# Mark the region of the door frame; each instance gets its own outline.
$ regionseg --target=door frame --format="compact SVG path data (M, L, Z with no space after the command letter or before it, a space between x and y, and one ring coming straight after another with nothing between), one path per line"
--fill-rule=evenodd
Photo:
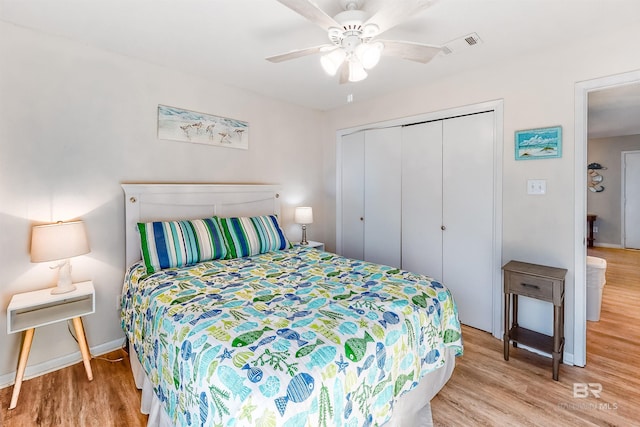
M628 150L621 152L621 238L622 248L627 248L626 239L626 197L626 187L627 183L626 174L627 167L626 166L626 156L631 154L632 155L640 155L640 150Z
M587 177L588 109L588 96L589 92L635 83L640 83L640 70L579 82L575 86L575 115L574 130L575 134L574 155L574 171L575 175L574 184L574 303L574 350L572 363L577 366L586 366L586 249Z
M493 220L493 251L492 258L494 264L492 278L492 335L501 340L503 336L503 317L502 270L502 190L504 131L504 99L490 101L406 117L394 119L342 129L336 130L336 251L339 255L342 251L342 216L341 212L342 196L341 184L342 174L342 137L357 132L372 129L400 126L430 121L441 120L461 116L492 111L494 112L494 162L495 166L493 178L494 182L493 190L494 194Z

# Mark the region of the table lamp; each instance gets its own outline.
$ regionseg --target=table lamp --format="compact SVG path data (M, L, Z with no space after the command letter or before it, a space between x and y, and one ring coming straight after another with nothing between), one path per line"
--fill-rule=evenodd
M313 213L311 207L296 207L294 214L294 222L302 225L302 236L300 244L303 245L308 245L308 242L306 238L306 225L313 223Z
M32 230L31 251L31 262L38 262L59 261L57 265L50 267L51 269L58 268L58 274L57 287L52 289L51 294L60 294L70 292L76 289L71 280L71 267L69 258L85 254L90 251L86 235L85 227L83 221L75 221L73 222L58 222L54 224L42 225L34 226Z

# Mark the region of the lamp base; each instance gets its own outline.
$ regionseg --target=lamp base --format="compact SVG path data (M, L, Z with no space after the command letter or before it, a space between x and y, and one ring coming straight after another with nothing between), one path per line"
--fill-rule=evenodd
M54 288L51 290L51 294L62 294L70 292L76 290L76 286L72 284L71 285L65 286L58 286Z
M308 242L306 236L306 225L303 224L302 227L302 236L301 240L300 245L308 245Z
M76 289L75 285L72 284L71 273L71 267L69 259L61 260L54 268L58 268L58 276L57 287L52 289L51 294L62 294L70 292Z

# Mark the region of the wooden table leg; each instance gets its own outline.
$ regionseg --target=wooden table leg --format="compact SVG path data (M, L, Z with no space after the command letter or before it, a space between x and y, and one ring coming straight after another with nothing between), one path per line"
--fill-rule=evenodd
M505 292L504 297L504 334L503 338L504 354L504 360L508 361L509 359L510 331L510 294Z
M512 297L513 302L512 303L512 312L513 310L512 318L511 327L518 327L518 296L519 295L515 294ZM517 349L518 343L514 341L513 343L513 347Z
M559 329L561 334L560 351L560 364L562 364L564 359L563 360L564 350L565 339L564 336L564 299L561 306L560 324L560 328Z
M25 331L22 344L21 349L17 371L11 400L9 409L13 409L16 407L26 366L32 343L35 330L34 328Z
M93 380L92 369L90 363L91 355L87 343L81 318L77 317L72 319L79 345L82 356L83 361L87 375L89 381Z
M559 366L561 357L561 353L563 334L560 329L562 321L562 311L560 306L554 305L554 320L553 343L553 350L552 354L553 366L553 371L552 378L558 382L559 370Z

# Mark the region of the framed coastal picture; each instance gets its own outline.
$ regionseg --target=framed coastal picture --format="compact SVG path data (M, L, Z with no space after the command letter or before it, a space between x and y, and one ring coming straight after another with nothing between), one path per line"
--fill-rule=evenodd
M515 159L518 160L556 158L560 158L562 154L562 130L561 126L536 129L523 130L515 132Z
M158 105L158 138L163 139L242 149L248 149L249 123L239 120L202 113L163 105Z

